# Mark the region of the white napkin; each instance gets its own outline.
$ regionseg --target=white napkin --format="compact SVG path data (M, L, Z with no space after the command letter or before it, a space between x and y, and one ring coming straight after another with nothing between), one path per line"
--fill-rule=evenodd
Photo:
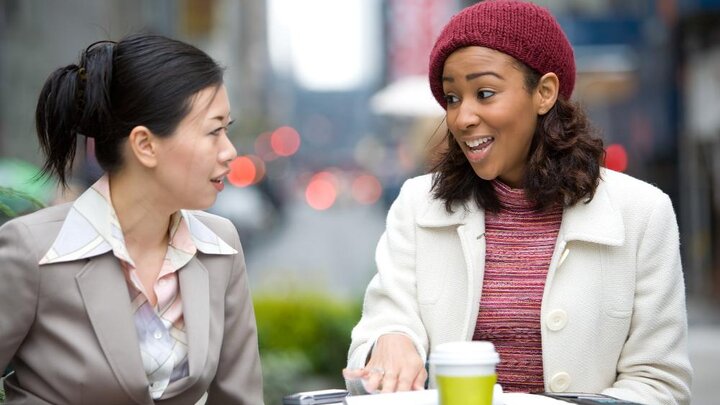
M436 389L431 389L420 391L398 392L394 393L353 396L345 397L343 405L438 405L438 393ZM493 405L555 405L566 402L539 395L519 393L503 393L499 384L496 383L493 396Z

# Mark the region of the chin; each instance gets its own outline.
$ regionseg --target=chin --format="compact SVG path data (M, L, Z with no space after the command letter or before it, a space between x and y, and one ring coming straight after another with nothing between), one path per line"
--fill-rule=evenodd
M493 173L489 173L488 171L480 170L474 170L475 174L480 178L484 180L489 181L495 180L498 176L497 175Z
M214 198L212 202L202 204L198 204L190 209L195 210L206 210L210 208L214 204L215 200Z
M215 203L216 199L216 197L212 197L212 198L202 200L202 201L195 200L185 205L184 209L189 210L205 210L209 208Z

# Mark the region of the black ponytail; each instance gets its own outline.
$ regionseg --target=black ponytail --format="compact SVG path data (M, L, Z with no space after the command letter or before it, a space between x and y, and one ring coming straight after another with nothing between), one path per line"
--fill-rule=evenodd
M204 52L186 43L155 35L132 35L118 42L100 41L92 44L82 53L78 64L57 69L46 81L40 94L36 110L36 125L39 141L46 158L42 174L56 175L62 185L66 186L75 154L78 134L95 139L95 151L98 162L105 171L111 173L119 169L123 163L121 145L135 126L144 125L160 137L170 136L191 107L192 97L201 90L222 85L223 69Z
M79 102L81 68L76 65L70 65L55 70L46 81L41 91L36 109L36 127L40 145L46 157L43 169L43 173L55 174L64 187L67 182L67 172L72 164L76 151L76 136L78 132L78 126L82 112Z
M90 45L81 55L79 65L68 65L53 72L45 83L41 91L36 109L36 127L40 145L46 157L42 172L46 174L55 174L62 186L66 186L76 152L78 135L100 138L103 133L101 129L111 124L112 118L110 103L110 89L112 76L113 54L114 42L102 41Z
M108 41L100 41L89 46L81 56L80 65L85 77L81 82L80 106L83 110L79 124L80 133L88 137L95 138L100 141L111 123L112 119L111 96L110 98L113 70L113 54L115 43Z

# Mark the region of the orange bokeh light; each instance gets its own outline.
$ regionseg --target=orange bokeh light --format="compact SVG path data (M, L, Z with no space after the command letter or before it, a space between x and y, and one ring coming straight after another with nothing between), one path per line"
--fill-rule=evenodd
M325 210L329 208L334 204L338 194L337 187L337 181L334 175L328 172L319 172L312 177L307 186L305 193L305 197L308 204L313 208L317 210Z
M270 140L270 145L273 151L276 155L285 157L293 155L298 151L301 142L299 133L294 128L287 126L283 126L276 129L272 134Z
M244 156L239 156L230 163L230 172L228 175L228 179L231 184L237 187L245 187L259 182L265 176L265 166L263 161L255 155L246 155Z
M375 204L382 194L382 186L379 180L374 175L364 174L357 177L353 182L351 188L352 194L355 200L362 204L368 204L366 205Z

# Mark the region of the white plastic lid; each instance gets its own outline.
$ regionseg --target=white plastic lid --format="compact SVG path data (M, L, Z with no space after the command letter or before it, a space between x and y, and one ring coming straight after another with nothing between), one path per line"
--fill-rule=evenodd
M436 365L455 365L498 364L500 360L492 342L484 341L460 341L458 342L450 342L437 345L430 353L430 363Z

